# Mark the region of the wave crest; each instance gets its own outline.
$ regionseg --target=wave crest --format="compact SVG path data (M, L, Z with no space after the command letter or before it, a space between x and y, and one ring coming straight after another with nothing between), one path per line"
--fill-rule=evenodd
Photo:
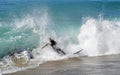
M120 45L119 47L120 42L119 37L120 39L120 21L112 21L101 19L103 20L99 19L90 18L88 19L87 19L80 29L80 33L78 37L78 39L80 43L80 47L85 50L85 53L89 56L107 55L108 54L119 54L120 52Z

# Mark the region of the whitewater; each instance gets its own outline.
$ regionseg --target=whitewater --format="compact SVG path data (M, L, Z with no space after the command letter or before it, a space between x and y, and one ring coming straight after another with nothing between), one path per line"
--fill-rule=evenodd
M0 73L3 74L10 73L31 68L38 67L39 65L44 63L48 61L52 61L64 59L68 59L74 57L81 57L85 56L89 57L96 56L111 55L116 54L120 54L120 39L119 41L120 35L120 24L119 15L116 11L120 11L115 8L113 8L112 7L107 9L107 4L109 8L112 3L106 2L82 2L84 3L80 2L69 3L65 2L60 3L60 4L56 2L54 3L42 3L38 1L38 3L33 1L33 4L31 3L32 1L14 1L6 1L8 2L1 1L0 10L1 8L2 12L0 12L0 55L1 59L0 64ZM55 52L51 47L47 47L42 50L41 47L47 43L49 42L49 37L50 37L57 41L60 48L64 50L67 55L63 56L60 55ZM24 51L25 50L31 51L32 54L34 58L29 60L30 61L26 63L28 54L24 53ZM9 56L9 55L12 51L16 51L17 50L23 51L22 55L16 54L16 56ZM73 53L79 50L83 48L83 52L82 50L79 55L73 55ZM73 8L77 9L73 9L73 13L69 7ZM111 15L111 14L116 12L117 16L115 15ZM17 6L18 2L23 3L23 4L18 5ZM113 6L119 8L119 2L117 7L117 5ZM115 9L115 12L112 11L110 12L111 9ZM109 11L109 14L107 13L106 15L106 11ZM115 2L113 2L113 4L118 4ZM9 10L13 8L14 6L14 10ZM56 5L57 4L60 6L56 7ZM6 17L4 13L8 14L7 15ZM8 10L6 11L2 10L2 9ZM90 9L87 8L90 7ZM23 7L26 6L25 8Z
M64 47L65 52L67 52L67 55L63 56L58 55L57 53L53 51L51 47L46 48L43 50L41 50L41 46L37 48L33 49L32 54L33 52L34 59L31 59L29 63L28 62L29 66L20 68L21 67L16 67L13 62L12 62L10 57L5 57L1 62L1 69L3 73L8 73L15 72L20 70L24 70L28 68L31 68L39 66L39 64L41 64L47 61L59 60L63 59L67 59L72 57L76 57L76 55L72 55L72 53L73 53L79 49L83 49L79 56L97 56L113 54L118 54L120 53L119 49L120 49L119 45L120 43L119 39L120 37L119 33L120 31L120 27L119 29L120 22L118 21L101 20L99 18L98 20L93 18L87 18L87 19L80 28L80 32L77 38L78 38L79 43L77 44L75 44L69 43L65 49ZM44 37L47 38L42 40L42 41L46 40L50 37L48 36L49 37ZM34 30L32 31L36 33L36 31ZM56 36L55 33L52 35ZM60 39L58 38L57 38L55 39ZM62 42L63 41L59 40L60 41Z

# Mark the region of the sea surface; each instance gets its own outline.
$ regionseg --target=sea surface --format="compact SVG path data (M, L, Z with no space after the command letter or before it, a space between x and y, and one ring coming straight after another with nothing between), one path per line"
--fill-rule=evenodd
M95 56L99 56L115 54L120 54L120 5L120 1L106 0L97 1L85 0L79 1L81 0L63 0L59 1L55 0L47 1L49 0L0 0L0 70L2 74L23 70L33 67L35 67L47 61L50 61L64 59L70 58L75 56L76 57L77 56L72 54L80 49L84 49L83 50L78 56L89 56L87 57ZM18 58L14 57L10 57L9 55L17 51L25 51L23 50L31 51L34 57L28 64L21 67L20 62L27 60L23 58L17 61L14 61ZM67 55L63 56L57 54L51 47L47 47L42 50L41 49L42 46L49 42L49 37L53 38L57 42L59 47L63 50L64 50Z

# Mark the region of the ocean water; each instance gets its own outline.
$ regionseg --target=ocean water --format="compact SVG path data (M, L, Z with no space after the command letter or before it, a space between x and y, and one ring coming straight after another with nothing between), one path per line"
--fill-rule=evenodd
M11 62L8 61L11 60L11 57L5 57L8 55L12 52L14 51L21 50L31 50L35 58L31 61L29 65L35 66L45 61L52 60L56 60L60 59L69 58L71 55L73 53L80 49L84 49L83 50L80 55L91 56L107 55L112 54L119 54L120 52L120 39L119 41L120 35L120 2L118 1L71 1L63 1L50 1L44 0L46 1L36 0L5 0L0 0L0 46L1 72L5 73L14 71L19 70L25 69L26 68L16 66ZM67 54L66 56L60 56L49 47L48 47L41 51L41 47L48 42L49 37L53 38L54 39L58 42L59 47L64 50ZM4 64L5 61L8 64ZM5 66L3 68L3 65L7 65ZM31 66L26 66L29 67Z

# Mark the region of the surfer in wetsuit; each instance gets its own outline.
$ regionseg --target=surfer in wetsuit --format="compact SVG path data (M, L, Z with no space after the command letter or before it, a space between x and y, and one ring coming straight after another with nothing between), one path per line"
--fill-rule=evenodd
M57 51L58 54L62 54L61 53L65 55L66 53L63 51L58 47L57 46L57 42L50 38L49 39L50 43L48 43L44 46L40 49L42 49L49 45L56 51Z

